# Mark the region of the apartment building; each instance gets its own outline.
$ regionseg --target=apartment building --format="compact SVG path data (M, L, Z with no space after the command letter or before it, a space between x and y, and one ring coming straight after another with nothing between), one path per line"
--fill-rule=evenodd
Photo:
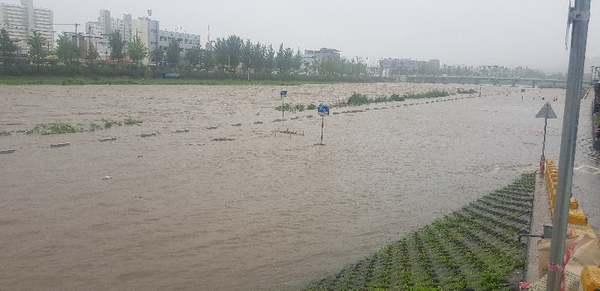
M28 50L27 41L32 34L32 31L39 31L46 40L49 47L53 47L54 42L53 21L53 11L50 9L34 7L32 0L21 0L20 5L0 3L0 27L6 30L9 34L10 38L14 41L18 48L17 54L27 54Z
M86 21L84 34L90 38L89 42L93 45L99 54L101 59L105 59L110 53L108 37L109 34L115 31L119 31L123 40L129 42L133 39L132 28L133 23L131 14L124 14L122 19L111 17L110 10L100 10L98 21Z

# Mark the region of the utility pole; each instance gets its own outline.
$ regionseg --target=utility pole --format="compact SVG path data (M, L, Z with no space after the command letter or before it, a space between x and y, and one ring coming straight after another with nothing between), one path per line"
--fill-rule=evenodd
M572 36L568 72L567 87L562 132L557 184L556 200L555 204L547 285L546 291L558 291L564 283L564 260L569 207L572 187L572 179L576 146L579 114L580 113L581 93L590 12L590 0L575 0L575 6L569 8L569 24L572 23Z

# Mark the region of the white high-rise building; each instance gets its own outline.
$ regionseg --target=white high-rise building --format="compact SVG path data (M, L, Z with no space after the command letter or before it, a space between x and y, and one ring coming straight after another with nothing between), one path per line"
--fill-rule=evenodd
M19 48L19 53L28 53L27 40L32 35L32 31L38 31L46 40L49 47L53 47L54 42L53 21L53 11L50 9L32 7L34 6L32 0L21 0L19 5L0 3L0 27L6 30L11 38Z
M104 59L111 53L108 45L108 35L115 31L119 31L123 40L129 43L132 39L132 18L131 14L124 14L122 19L111 17L109 10L101 10L97 21L94 22L90 21L85 24L86 29L85 34L93 39L91 42L96 49L102 59Z

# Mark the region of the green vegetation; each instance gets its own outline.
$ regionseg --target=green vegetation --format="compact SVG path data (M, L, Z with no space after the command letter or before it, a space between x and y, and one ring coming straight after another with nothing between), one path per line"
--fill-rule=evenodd
M306 106L301 104L298 104L294 105L287 103L289 104L287 104L274 108L278 111L282 111L295 112L301 112L305 110L306 110Z
M470 90L457 90L457 94L472 94L479 93L473 89L468 89Z
M307 110L312 110L317 109L317 105L313 104L309 104L308 106L307 104Z
M138 63L142 61L148 54L148 50L145 45L137 35L136 35L131 42L127 43L127 50L130 57L135 63Z
M11 132L7 131L0 131L0 136L6 136L11 135Z
M398 101L403 101L406 99L411 99L432 98L449 96L448 92L442 91L434 90L426 93L416 94L412 94L412 93L401 96L397 94L393 94L389 97L382 96L372 99L366 95L358 93L353 93L345 104L354 106L373 103L387 102Z
M130 118L126 118L123 122L123 124L127 125L131 125L140 124L143 122L140 120L138 120Z
M526 243L518 243L518 234L529 233L535 176L534 172L521 175L521 179L470 204L442 219L398 241L384 247L371 256L345 268L337 274L325 278L310 285L306 291L361 290L518 290L518 282L522 280L526 264Z
M47 56L47 52L45 49L48 43L46 39L41 35L41 32L34 30L31 35L27 41L27 44L29 48L29 55L37 64L41 63L43 59Z
M121 126L122 124L122 122L113 121L109 120L102 119L102 121L104 124L104 128L107 129L111 128L114 125Z
M267 85L290 86L295 86L304 84L307 82L291 81L257 81L235 80L226 79L222 80L207 80L185 79L147 79L111 78L95 80L86 78L36 77L9 77L5 78L0 78L0 84L7 85L250 85Z
M142 123L142 121L129 118L126 118L123 122L103 119L101 124L97 124L92 122L86 127L82 125L78 125L74 126L63 122L58 122L50 124L44 124L38 125L31 129L17 131L18 133L22 133L30 135L33 134L49 135L54 134L60 134L80 132L90 132L98 130L108 129L115 125L117 126L126 125L133 125ZM2 131L0 135L10 135L12 132Z
M26 130L23 132L26 134L39 134L43 135L58 134L81 132L87 131L84 127L72 126L72 125L60 122L55 123L46 125L44 124L36 126L32 129Z
M10 55L15 52L16 52L18 48L16 44L14 44L14 41L10 39L9 33L3 28L1 29L0 30L0 55Z

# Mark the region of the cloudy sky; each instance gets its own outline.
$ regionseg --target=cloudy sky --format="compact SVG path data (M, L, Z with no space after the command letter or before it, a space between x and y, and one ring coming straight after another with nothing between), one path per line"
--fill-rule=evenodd
M159 21L161 29L173 30L177 26L182 26L186 32L201 35L202 43L206 42L207 31L210 24L212 40L235 34L245 39L272 45L277 49L281 42L286 47L305 49L335 48L341 51L342 56L348 58L359 57L372 63L381 58L410 58L419 60L438 59L449 65L501 65L510 67L525 66L550 72L566 71L569 53L565 48L565 40L568 0L373 0L366 1L346 0L307 0L299 1L277 0L161 0L33 0L36 7L51 8L54 12L55 23L83 23L97 20L100 9L110 10L113 17L121 18L124 13L132 14L133 18L147 15L147 9L153 9L152 18ZM600 4L592 2L592 12L588 36L587 57L600 57ZM56 31L75 30L69 26L55 26ZM0 0L6 3L19 4L19 0Z

